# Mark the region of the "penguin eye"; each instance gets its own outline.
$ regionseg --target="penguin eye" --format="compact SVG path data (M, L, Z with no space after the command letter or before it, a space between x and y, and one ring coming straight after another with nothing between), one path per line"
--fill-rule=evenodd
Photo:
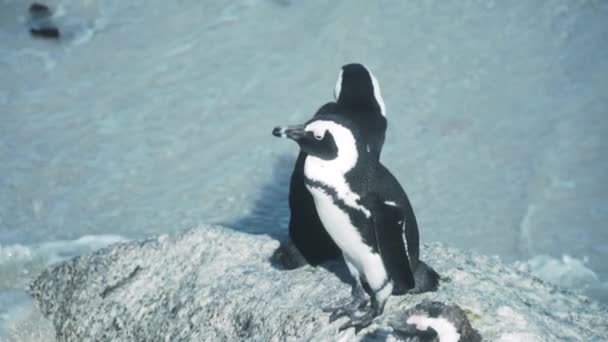
M318 133L314 133L314 136L316 140L322 140L324 136L325 135L319 135Z

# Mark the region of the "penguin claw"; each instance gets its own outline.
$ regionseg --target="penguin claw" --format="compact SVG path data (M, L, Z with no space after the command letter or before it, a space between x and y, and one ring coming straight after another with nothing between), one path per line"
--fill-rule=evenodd
M344 307L350 303L349 299L348 298L344 298L340 300L336 303L337 304L327 306L322 308L322 311L326 313L328 313L332 312L332 313L337 310Z
M370 311L360 317L351 318L351 320L341 326L339 329L340 332L349 328L354 327L355 329L355 334L358 334L362 330L372 324L376 316L372 311Z
M348 316L351 317L367 304L367 301L355 300L354 301L342 300L339 305L331 306L323 308L321 309L325 312L331 312L329 320L330 323L344 316Z
M332 313L338 309L340 308L336 306L337 307L331 306L327 306L329 307L323 307L322 310L324 313Z
M356 308L355 310L351 310L351 308L349 308L341 307L334 310L330 316L329 321L330 323L344 316L348 316L350 317L356 312Z

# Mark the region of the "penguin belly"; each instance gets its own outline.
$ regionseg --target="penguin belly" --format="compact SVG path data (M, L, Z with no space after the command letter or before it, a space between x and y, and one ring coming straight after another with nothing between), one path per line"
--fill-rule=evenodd
M357 270L360 276L373 286L375 285L379 286L387 281L387 274L381 256L373 251L372 247L364 243L363 239L359 230L352 222L348 214L334 203L332 197L320 189L312 187L308 187L313 197L317 211L322 222L329 235L341 250L346 261L352 264Z

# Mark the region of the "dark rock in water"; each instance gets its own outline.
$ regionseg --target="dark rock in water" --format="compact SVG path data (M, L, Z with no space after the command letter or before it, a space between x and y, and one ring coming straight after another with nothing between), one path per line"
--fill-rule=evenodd
M280 270L268 260L280 243L264 235L253 235L215 226L202 226L178 235L144 241L119 244L69 260L46 270L31 284L30 291L42 312L54 325L58 341L237 341L244 340L267 341L271 340L358 341L404 340L408 333L418 333L413 337L432 339L440 335L437 326L429 324L430 329L424 330L425 320L407 322L414 314L438 315L459 325L456 331L464 336L475 331L464 323L463 314L487 341L560 341L565 340L608 341L608 310L584 297L558 289L512 267L504 266L499 259L466 254L437 244L425 245L421 257L451 281L442 283L438 291L415 295L391 296L384 312L373 324L355 336L354 329L338 332L346 317L329 324L329 314L323 313L322 307L344 298L350 298L350 287L326 268L305 266L291 271ZM459 307L440 303L454 303Z
M54 38L56 39L60 37L60 34L58 29L54 27L45 27L47 28L42 28L38 29L30 28L30 32L33 36L45 38Z
M29 12L32 17L49 17L51 16L51 12L48 6L47 6L43 4L36 3L34 3L30 5Z
M48 6L41 4L37 3L33 3L29 8L29 18L28 22L30 34L35 37L54 39L60 38L60 32L56 25L51 21L52 13Z
M288 6L292 5L291 0L274 0L275 3L282 6Z

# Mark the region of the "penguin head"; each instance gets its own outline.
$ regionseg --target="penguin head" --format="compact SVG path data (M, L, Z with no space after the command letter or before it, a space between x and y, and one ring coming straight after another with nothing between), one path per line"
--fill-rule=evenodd
M379 112L385 117L385 105L381 93L379 83L371 71L363 65L358 63L345 64L339 73L334 91L334 95L336 102L352 110L365 111L372 111Z
M321 161L327 163L331 162L345 172L351 169L356 163L358 156L358 151L355 136L356 133L350 127L349 121L342 117L331 115L323 115L314 118L306 123L301 125L285 126L279 126L274 128L273 135L279 137L288 138L293 140L299 144L301 151L312 157L316 157Z

